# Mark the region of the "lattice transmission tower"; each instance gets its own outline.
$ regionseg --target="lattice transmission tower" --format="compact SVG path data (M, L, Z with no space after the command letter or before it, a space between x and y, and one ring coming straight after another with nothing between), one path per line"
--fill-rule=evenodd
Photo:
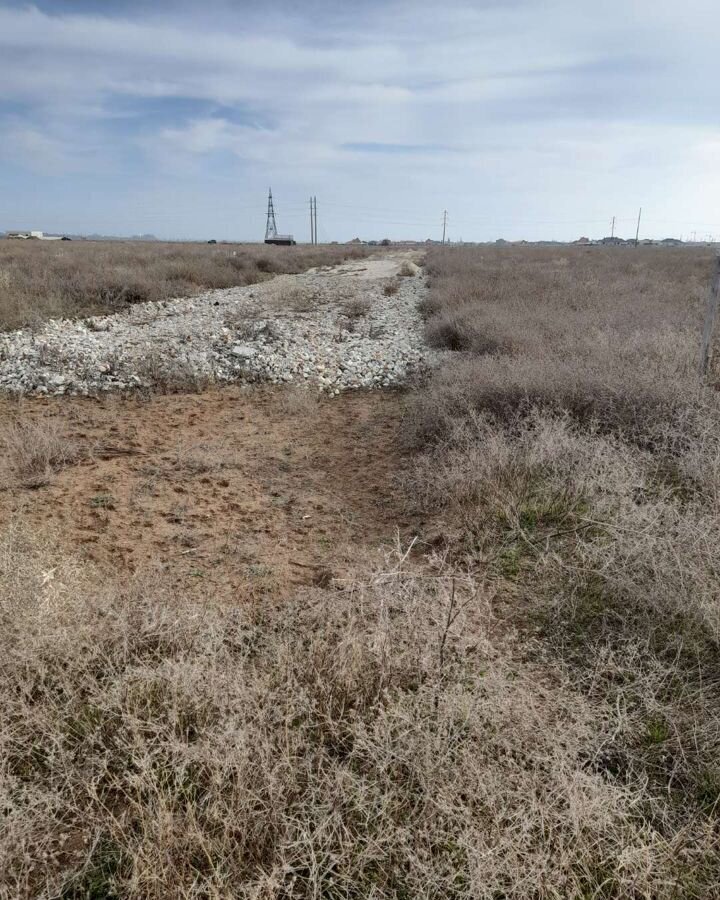
M271 187L269 190L268 201L267 220L266 227L265 240L267 241L271 239L277 238L277 230L273 202Z

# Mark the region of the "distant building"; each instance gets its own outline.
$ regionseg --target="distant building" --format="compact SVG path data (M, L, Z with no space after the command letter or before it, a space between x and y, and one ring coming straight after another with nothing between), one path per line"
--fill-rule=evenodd
M293 235L283 235L277 234L273 236L265 239L265 244L290 246L296 244Z
M24 240L33 239L50 241L63 239L60 235L46 235L43 231L33 230L29 231L9 231L5 233L6 238L13 239L20 239Z

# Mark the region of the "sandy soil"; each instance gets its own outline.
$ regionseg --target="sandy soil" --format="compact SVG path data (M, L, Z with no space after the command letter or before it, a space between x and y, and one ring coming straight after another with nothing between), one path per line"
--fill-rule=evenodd
M87 458L54 474L48 484L34 489L15 485L0 491L0 520L6 522L16 517L55 534L62 543L104 567L131 572L146 566L161 565L171 573L179 589L236 598L286 594L301 585L327 585L399 535L407 541L422 524L406 515L396 481L406 461L401 442L402 394L391 392L346 393L335 399L318 399L299 389L235 386L196 394L95 400L84 398L27 399L21 402L0 401L0 422L54 420Z
M321 274L329 274L370 281L391 278L397 275L403 263L408 262L418 264L423 256L422 251L390 251L366 259L343 263L337 266L329 267L321 267L309 270L307 274L312 275Z

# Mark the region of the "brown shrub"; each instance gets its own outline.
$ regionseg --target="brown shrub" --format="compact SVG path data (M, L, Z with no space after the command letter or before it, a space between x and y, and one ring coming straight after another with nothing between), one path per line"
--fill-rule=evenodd
M655 442L666 424L671 431L702 415L709 398L698 387L696 372L700 325L710 263L708 253L689 250L667 252L653 248L635 252L564 250L560 260L556 250L447 249L427 255L432 287L424 306L428 341L434 346L466 351L468 358L443 370L424 402L422 432L434 433L432 408L435 403L441 421L449 404L453 409L448 419L472 410L488 411L505 421L519 410L542 406L569 413L582 422L594 421L611 432L622 431L630 441Z
M384 296L392 296L396 295L399 291L400 287L399 283L397 279L393 279L385 283L383 287L383 292Z
M0 328L6 329L35 324L49 318L86 316L116 312L132 304L193 295L209 289L248 285L265 279L275 273L297 273L319 265L330 265L369 254L368 248L346 248L341 245L316 247L267 247L263 245L226 245L75 241L71 242L53 242L0 240Z
M65 435L57 422L50 420L40 420L33 422L9 423L0 428L0 449L2 453L0 465L0 483L30 487L40 487L49 481L53 473L76 461L80 452L79 447Z
M414 277L417 273L419 271L417 266L412 263L408 261L404 261L399 268L398 272L398 276L403 277Z
M311 384L285 386L276 396L276 400L279 413L284 417L290 417L309 418L313 416L317 416L320 399L316 386Z
M154 352L149 352L134 364L134 373L141 381L143 389L166 394L199 392L208 386L212 380L212 372L203 373L198 372L197 368L190 359L181 357L172 357Z
M587 765L615 783L640 778L655 799L641 813L673 841L684 835L699 866L679 895L711 897L715 850L707 843L720 802L720 632L719 551L711 536L720 526L720 399L713 386L701 385L696 374L701 312L710 259L703 251L578 254L571 250L507 250L507 256L479 249L429 255L433 289L425 306L429 333L443 344L443 329L452 324L445 346L461 343L465 353L443 366L417 398L412 423L414 438L426 447L409 482L409 492L427 511L441 513L447 525L448 558L486 573L498 584L504 612L525 640L540 641L536 657L564 664L572 683L598 703L603 717L616 723L607 742ZM487 337L505 345L488 355ZM625 896L615 885L607 896Z
M351 320L356 320L364 317L368 315L372 307L371 301L367 298L363 296L354 296L343 302L341 308L343 316Z
M117 896L139 898L218 896L495 898L586 896L668 898L696 888L717 870L710 833L704 847L692 845L693 831L669 839L639 814L652 799L637 778L613 779L594 768L616 721L604 722L591 700L573 691L559 669L503 662L488 639L490 591L464 578L412 578L394 562L381 574L341 592L317 593L290 605L234 608L179 597L171 579L152 572L114 584L15 529L0 542L0 701L3 705L0 784L4 828L0 842L0 891L9 896Z

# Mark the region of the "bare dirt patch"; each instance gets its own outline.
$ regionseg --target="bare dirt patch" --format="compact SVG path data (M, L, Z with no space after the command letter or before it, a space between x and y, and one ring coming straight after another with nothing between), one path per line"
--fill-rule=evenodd
M327 584L359 562L357 546L373 549L411 531L412 521L405 516L396 477L405 463L400 439L403 399L398 393L356 393L331 399L310 397L293 388L241 388L235 386L201 393L149 399L39 399L0 403L0 419L11 429L20 421L48 426L82 449L77 463L63 468L32 491L19 483L0 492L0 520L22 519L38 530L50 529L69 549L80 548L83 556L108 569L132 572L153 561L167 569L179 589L228 597L273 595L282 597L300 584Z

